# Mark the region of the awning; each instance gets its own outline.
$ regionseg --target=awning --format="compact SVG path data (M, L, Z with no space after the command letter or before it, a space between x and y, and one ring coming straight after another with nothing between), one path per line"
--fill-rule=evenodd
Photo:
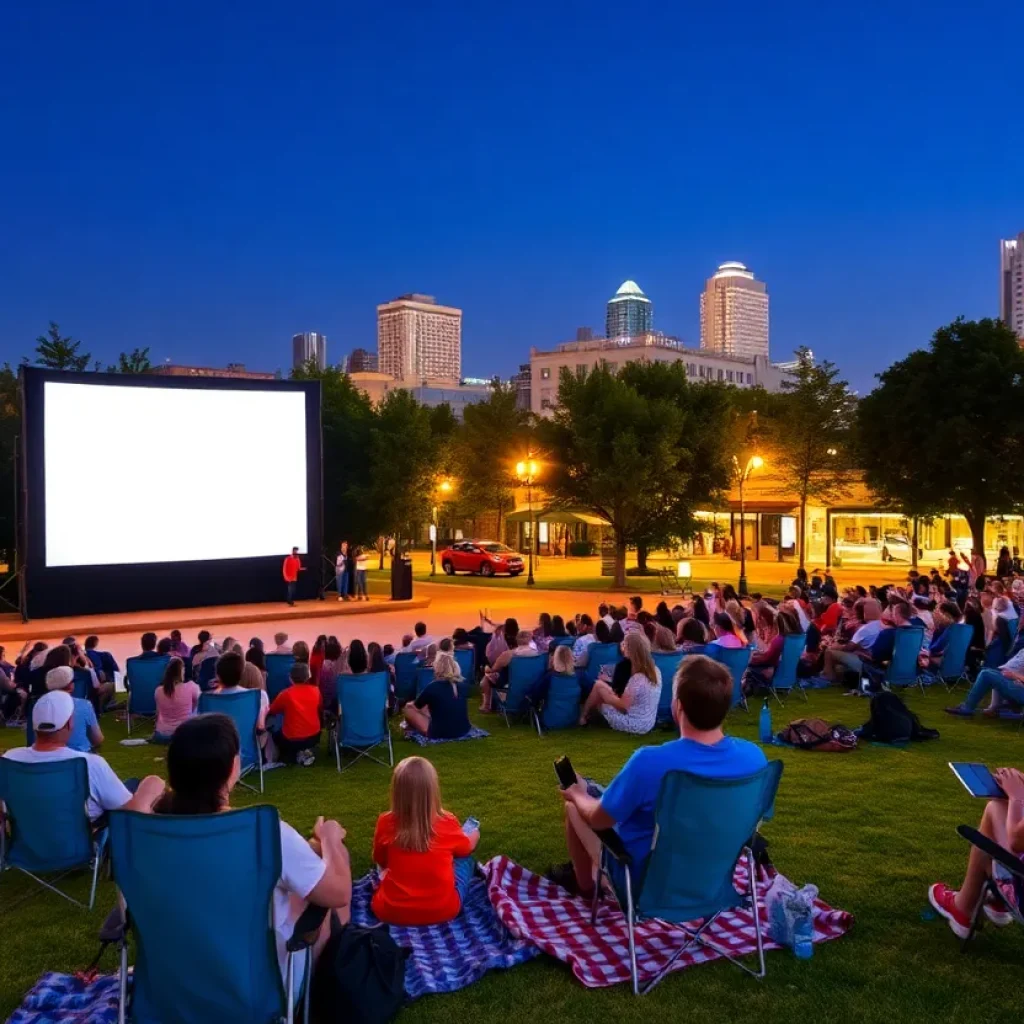
M513 523L528 523L532 518L540 522L571 524L584 524L594 526L609 526L608 522L600 517L590 513L553 509L555 510L536 510L531 514L530 509L523 509L506 515L506 521Z

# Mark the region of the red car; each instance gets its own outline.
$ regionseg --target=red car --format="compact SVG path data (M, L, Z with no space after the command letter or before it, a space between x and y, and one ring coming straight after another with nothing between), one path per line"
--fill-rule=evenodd
M452 575L458 572L469 572L488 577L498 574L507 574L514 577L524 572L524 563L522 555L502 544L486 540L456 541L439 554L441 566L446 575Z

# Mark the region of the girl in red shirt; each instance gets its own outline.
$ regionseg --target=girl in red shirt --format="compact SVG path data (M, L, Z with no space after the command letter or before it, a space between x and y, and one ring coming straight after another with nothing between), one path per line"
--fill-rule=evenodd
M415 756L403 760L394 768L390 792L391 810L379 816L373 840L373 860L382 870L381 882L373 896L371 906L378 919L386 923L410 926L430 925L450 921L459 913L475 868L475 859L470 856L479 842L479 830L470 819L468 832L463 830L455 816L442 808L438 776L432 762Z

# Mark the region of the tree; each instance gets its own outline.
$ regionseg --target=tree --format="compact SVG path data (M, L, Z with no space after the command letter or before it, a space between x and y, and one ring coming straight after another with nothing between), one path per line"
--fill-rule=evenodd
M716 406L723 416L726 406L718 389L688 385L682 365L636 364L617 374L602 365L581 375L562 370L555 416L540 424L540 435L550 456L545 484L556 504L601 516L612 525L615 543L615 586L625 587L626 546L672 530L685 531L691 523L693 507L710 499L713 484L727 479L720 460L704 437L698 418ZM688 435L688 429L702 431L700 444ZM712 432L720 423L714 415L706 429Z
M38 336L36 340L36 363L47 368L59 370L85 371L91 361L91 353L85 352L79 353L81 342L61 335L57 322L50 321L47 334Z
M153 368L149 356L150 349L147 347L143 349L134 348L130 354L120 352L117 365L107 366L107 372L129 374L139 374L148 372Z
M785 480L786 493L797 492L800 504L799 565L805 568L807 512L808 500L827 500L843 496L847 485L851 455L850 438L856 412L856 400L834 364L827 360L816 365L809 350L802 347L796 351L796 364L783 382L781 394L774 396L767 419L767 441L771 448L771 459Z
M15 438L21 433L20 396L17 372L9 363L4 363L0 370L0 548L12 556L16 546L15 483L15 468L14 464Z
M914 351L878 376L879 385L860 402L857 419L861 462L867 483L889 504L899 506L908 516L919 517L955 512L964 516L971 530L974 549L985 551L985 522L988 515L1018 511L1024 504L1024 354L1013 332L1001 322L989 319L971 322L960 318L936 331L927 350Z

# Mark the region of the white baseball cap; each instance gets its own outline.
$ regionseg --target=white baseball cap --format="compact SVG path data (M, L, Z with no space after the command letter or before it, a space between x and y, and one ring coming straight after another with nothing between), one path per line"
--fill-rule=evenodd
M57 690L65 690L68 686L72 684L74 677L74 670L69 666L58 666L48 671L45 680L46 686L48 691Z
M64 728L72 716L74 709L74 701L70 694L60 690L53 690L46 694L37 701L32 710L32 719L33 729L37 732L55 732Z

